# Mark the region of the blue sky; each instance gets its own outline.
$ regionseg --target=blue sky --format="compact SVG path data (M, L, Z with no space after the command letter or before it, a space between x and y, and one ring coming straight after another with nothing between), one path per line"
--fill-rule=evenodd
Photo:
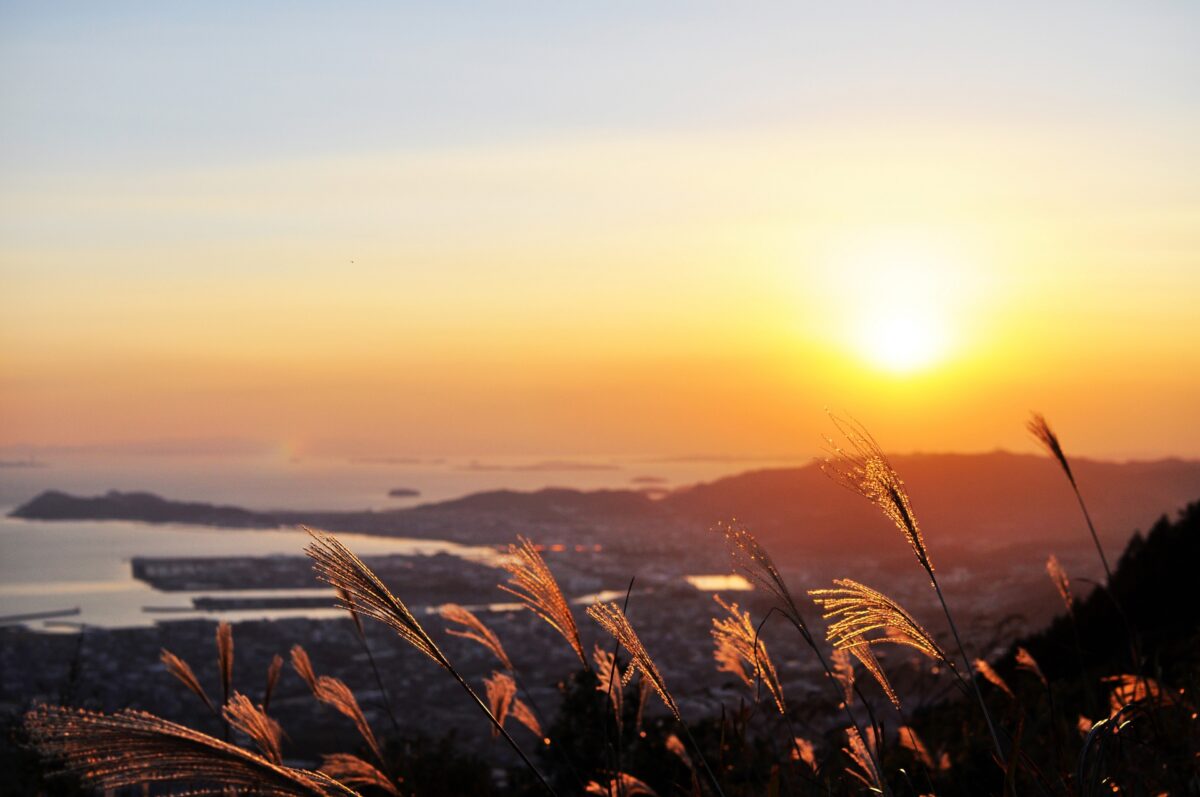
M153 168L184 162L208 164L283 156L486 143L649 130L723 130L860 118L874 122L942 116L1019 123L1151 124L1195 130L1200 86L1200 5L1193 3L1012 3L606 4L122 3L4 3L0 16L0 101L3 112L0 163L10 178L76 169Z

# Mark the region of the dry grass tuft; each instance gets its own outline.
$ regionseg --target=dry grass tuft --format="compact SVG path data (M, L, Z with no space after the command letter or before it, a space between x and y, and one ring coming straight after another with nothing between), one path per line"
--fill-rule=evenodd
M1015 658L1017 668L1034 674L1044 685L1048 685L1048 682L1035 659L1024 647L1017 647Z
M387 776L368 762L351 754L339 753L341 754L323 755L322 760L321 771L344 784L357 787L373 787L399 797L400 792Z
M849 649L835 649L831 656L832 663L831 670L835 679L842 689L844 702L849 706L853 701L855 678L852 655Z
M275 654L267 670L266 682L264 690L263 704L264 712L269 706L271 697L277 684L283 665L283 659L279 654Z
M714 530L721 532L725 538L735 570L773 595L780 604L779 609L785 613L797 627L807 632L806 623L781 574L768 553L750 531L733 522L715 525Z
M1110 716L1114 716L1130 704L1144 701L1152 703L1168 704L1172 702L1170 694L1164 691L1156 680L1131 674L1124 674L1102 678L1103 682L1110 685L1112 690L1110 696Z
M504 724L516 695L517 688L513 679L502 673L494 672L491 678L485 679L486 694L490 710L500 726ZM492 727L492 736L496 738L499 734L499 727Z
M626 797L657 797L656 793L649 786L639 779L626 773L621 773L616 777L612 778L606 783L601 783L593 780L588 783L585 789L585 793L591 795L600 795L604 797L617 797L622 795Z
M1068 461L1057 436L1051 428L1043 415L1039 413L1033 412L1026 426L1031 435L1057 460L1072 485L1076 483Z
M213 714L218 713L216 708L208 696L187 662L163 648L160 652L160 660L164 665L169 673L180 681L187 688L200 698Z
M812 742L803 737L795 736L793 740L791 759L805 763L815 774L818 768L815 753L815 748Z
M389 626L408 642L446 669L452 669L447 659L403 602L394 596L372 571L356 556L332 535L305 528L313 540L305 549L305 553L312 559L318 579L338 590L342 608L372 618Z
M218 653L218 662L223 688L224 703L228 703L231 693L234 656L234 645L231 625L223 621L218 624L216 631L216 645Z
M666 750L674 755L690 770L694 770L694 765L691 758L683 742L676 734L673 733L668 735L665 741L665 746Z
M593 660L598 681L596 686L597 690L608 694L617 722L621 722L624 691L622 687L624 681L621 676L616 660L616 656L603 649L600 645L596 643L593 650Z
M623 677L623 685L627 685L638 670L644 677L677 719L681 720L680 710L668 691L659 671L620 607L615 603L595 603L587 609L587 613L609 633L630 653L631 662Z
M540 738L544 738L543 730L537 718L530 707L523 701L518 698L514 700L510 711L510 715L514 720L523 725L532 733Z
M915 730L910 726L901 726L898 730L898 739L901 746L911 751L920 763L927 769L934 772L950 770L951 766L949 755L944 752L935 760Z
M511 574L507 585L499 585L501 589L517 597L520 601L557 631L566 640L585 667L589 666L574 617L558 583L539 552L531 541L523 537L518 537L518 545L509 545L509 560L502 565Z
M1050 555L1046 564L1046 569L1068 612L1073 612L1073 605L1074 601L1068 576L1056 556Z
M846 442L846 448L827 437L831 455L821 465L822 471L833 480L877 505L905 536L922 566L932 577L933 567L910 502L904 483L874 438L857 422L844 420L830 414L832 422Z
M353 693L347 685L339 679L327 675L316 676L306 653L298 644L292 650L293 665L297 672L306 683L317 700L334 708L352 721L361 736L379 761L384 761L380 746L363 713Z
M232 788L272 797L350 795L356 794L323 774L282 766L251 752L145 712L124 710L112 715L57 706L42 706L26 714L25 726L35 747L44 755L61 761L64 770L78 776L86 786L102 789L117 789L151 783L175 783L187 786L189 795L224 795Z
M844 769L847 773L864 784L868 789L876 793L884 793L882 775L876 763L877 754L874 728L866 729L866 741L855 726L845 729L848 746L842 750L851 760L854 766Z
M1010 698L1016 700L1015 695L1003 679L985 659L978 658L973 661L976 670L984 679L1002 691Z
M262 707L255 707L246 696L235 692L223 709L222 714L231 727L242 732L251 739L267 759L276 764L282 764L281 748L283 733L281 727L274 719L268 716Z
M912 752L917 760L926 768L932 771L936 769L934 761L926 746L912 727L908 726L901 726L898 731L898 739L900 746Z
M714 599L729 615L723 618L713 618L710 632L714 642L714 659L718 662L718 670L732 673L753 689L760 680L771 694L780 713L787 713L781 687L775 667L767 651L765 643L757 635L748 612L741 612L737 603L727 603L715 594Z
M294 645L290 652L293 668L310 689L315 693L317 689L317 678L306 651L299 645Z
M483 623L476 615L460 605L450 603L440 607L440 616L447 621L463 627L459 629L446 627L447 633L475 641L489 650L499 661L504 669L512 673L514 667L496 634Z
M529 706L517 697L517 686L515 680L507 674L497 671L484 680L489 708L501 728L509 717L523 725L540 738L543 736L542 727ZM492 732L493 737L499 736L500 728L493 725Z

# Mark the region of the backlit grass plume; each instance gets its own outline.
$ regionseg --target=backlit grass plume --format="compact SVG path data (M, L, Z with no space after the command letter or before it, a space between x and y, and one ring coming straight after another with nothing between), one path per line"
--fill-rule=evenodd
M901 726L898 730L898 741L901 747L910 751L921 765L932 772L944 771L950 769L951 763L948 754L943 752L936 761L933 756L913 727L909 726Z
M282 764L282 753L281 748L283 733L279 724L260 707L255 707L245 695L235 692L222 710L223 715L230 726L248 736L255 744L264 757L276 764Z
M1072 613L1074 600L1068 576L1057 557L1052 554L1047 558L1046 569L1049 576L1060 596L1068 613Z
M542 786L551 794L556 793L538 769L498 721L480 697L444 654L408 609L361 560L332 535L305 528L313 540L304 550L313 561L317 577L337 590L344 609L375 619L392 628L401 637L430 658L454 678L501 734Z
M268 668L264 690L263 702L262 703L264 711L269 708L270 700L278 681L283 665L283 659L279 654L275 654Z
M377 788L397 797L400 793L396 786L385 774L368 762L352 754L340 753L322 756L321 771L331 777L348 786Z
M855 678L852 653L846 649L835 649L831 656L833 676L843 691L844 701L848 704L852 702L854 692Z
M836 482L874 503L897 527L908 541L921 565L932 575L934 569L903 481L873 437L857 422L841 419L831 414L830 418L845 442L845 447L827 436L831 456L821 463L821 470Z
M1023 647L1018 646L1015 655L1015 660L1017 668L1034 674L1045 686L1049 683L1040 668L1037 662L1029 651Z
M112 714L44 705L27 713L24 723L34 746L45 756L58 760L63 770L78 776L85 786L109 790L155 783L184 785L192 795L223 795L231 788L273 797L351 795L357 794L324 774L279 765L257 754L148 713L128 709Z
M837 686L839 682L822 649L812 634L780 571L767 551L751 532L735 522L717 524L714 529L723 533L733 563L734 569L775 597L777 603L773 610L779 611L793 626L816 656L828 678L843 711L851 724L859 728L859 722L850 707L850 703L842 698ZM872 725L876 724L870 704L863 700L863 705L870 716ZM867 649L864 664L870 666L874 658ZM883 675L876 662L873 671Z
M395 597L368 567L333 535L305 528L313 539L305 549L305 553L312 559L317 578L338 590L340 605L349 611L372 618L392 628L400 636L441 666L450 669L449 661L402 601Z
M1108 583L1112 578L1112 572L1092 520L1059 439L1042 414L1033 412L1026 425L1029 432L1057 461L1066 476L1075 495L1104 569Z
M508 558L502 565L511 574L507 585L500 585L501 589L517 597L520 601L557 631L566 640L585 667L589 667L577 626L569 605L552 573L534 544L526 538L518 537L518 545L509 545Z
M770 555L751 532L735 522L721 523L713 528L723 534L732 560L734 570L760 586L775 597L779 604L779 608L803 634L808 634L807 625L780 572Z
M903 482L879 445L860 423L842 420L831 414L830 418L838 432L846 439L846 448L827 438L833 457L823 464L822 468L831 478L875 504L902 532L927 575L942 607L966 671L970 672L971 662L942 591ZM1005 762L1003 747L977 682L972 677L970 684L986 721L998 760Z
M834 579L835 588L810 590L813 601L824 609L824 618L832 621L826 631L827 640L835 649L848 651L872 674L894 705L899 708L899 700L871 647L878 644L898 644L913 648L931 658L950 664L946 655L931 634L900 605L882 593L849 579Z
M884 793L883 776L877 764L878 752L876 748L874 728L868 728L865 739L854 726L845 730L847 745L843 750L853 763L853 767L847 767L845 772L864 784L870 791L880 794Z
M540 724L527 704L517 697L517 684L510 675L500 672L493 672L492 676L484 680L489 707L501 726L510 715L514 720L523 725L540 738L543 736ZM499 735L499 728L493 727L493 736Z
M458 604L449 603L442 606L439 611L441 617L451 623L462 628L447 627L446 632L452 635L472 640L487 648L499 661L503 669L511 672L514 667L497 635L480 620L475 614Z
M975 669L984 679L1003 692L1011 699L1016 699L1015 695L1003 679L986 660L980 658L974 661Z
M678 707L668 690L658 669L620 607L615 602L605 603L598 602L587 608L587 613L610 634L630 653L631 661L622 678L622 685L627 685L636 673L640 672L675 717L681 719Z
M718 662L718 670L732 673L753 689L759 682L766 686L781 714L786 713L782 689L775 667L768 654L765 643L759 638L748 612L741 612L737 603L728 603L715 594L714 599L727 613L727 617L713 618L710 632L714 642L714 659Z
M198 680L190 666L185 661L166 649L162 649L160 653L160 659L167 671L204 702L208 709L215 714L220 714Z
M510 710L510 716L516 721L527 728L533 734L544 741L546 740L540 722L528 704L518 698L514 700Z
M818 771L818 767L815 752L815 746L811 741L803 737L795 736L792 741L792 749L790 755L791 760L802 762L810 768L814 774Z
M623 689L624 681L620 674L615 655L603 649L600 645L596 644L593 651L593 658L597 680L596 690L608 694L617 722L621 722L624 691Z
M585 788L585 793L589 795L600 795L604 797L657 797L657 793L649 786L639 779L626 773L620 773L617 777L610 778L605 784L594 780L589 782Z
M382 750L353 693L347 685L339 679L326 675L316 676L308 656L301 646L297 645L292 648L291 655L294 668L308 686L317 700L334 708L352 721L361 736L377 759L382 762L383 758Z
M827 628L827 639L835 648L849 650L852 654L863 642L871 645L889 643L911 647L930 657L948 663L947 656L928 631L905 609L886 595L850 579L834 579L837 588L809 590L813 600L825 610L825 619L834 621Z

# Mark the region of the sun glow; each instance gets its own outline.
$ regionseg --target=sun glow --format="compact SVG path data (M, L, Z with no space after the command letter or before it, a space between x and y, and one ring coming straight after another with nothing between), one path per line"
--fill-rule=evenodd
M894 373L909 373L930 368L944 361L960 343L957 333L965 300L964 291L970 270L961 255L932 237L908 234L879 236L841 252L830 260L831 272L839 291L849 297L843 335L846 344L861 358L877 368Z
M887 370L897 372L907 372L921 369L937 362L946 350L946 332L937 319L909 312L900 307L893 311L881 313L864 320L859 345L862 354L873 363Z

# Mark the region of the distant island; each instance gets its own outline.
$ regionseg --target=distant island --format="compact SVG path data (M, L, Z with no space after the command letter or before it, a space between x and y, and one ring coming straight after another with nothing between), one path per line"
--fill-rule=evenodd
M100 496L82 497L55 490L48 490L9 513L13 517L38 520L133 520L154 523L175 523L242 528L267 528L281 525L278 520L238 507L168 500L149 492L123 492L112 490Z
M30 456L30 458L17 460L0 460L0 468L42 468L47 466L47 463L36 460Z
M395 488L388 491L388 496L395 498L404 498L420 496L420 491L412 488Z

